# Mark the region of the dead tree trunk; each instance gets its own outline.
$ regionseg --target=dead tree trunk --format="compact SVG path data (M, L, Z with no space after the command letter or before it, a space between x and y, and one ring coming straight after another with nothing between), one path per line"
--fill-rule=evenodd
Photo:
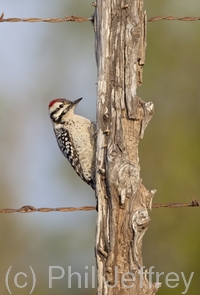
M155 191L149 191L144 187L140 178L140 168L138 154L138 147L139 139L143 137L144 130L153 114L153 104L143 102L136 94L137 86L142 83L142 68L144 63L146 44L146 15L143 11L143 0L97 0L96 4L94 20L96 43L96 55L98 71L97 138L97 170L96 179L97 183L98 213L96 240L96 254L98 277L98 295L129 294L155 294L157 290L156 285L148 281L143 274L144 270L142 258L142 239L150 220L148 211L151 207L152 199Z

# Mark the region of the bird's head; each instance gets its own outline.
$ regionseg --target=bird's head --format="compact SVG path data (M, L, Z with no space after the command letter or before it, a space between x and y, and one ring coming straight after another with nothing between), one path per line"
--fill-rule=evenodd
M74 110L76 106L82 99L83 98L80 98L74 101L72 101L62 98L58 98L53 100L49 103L49 110L50 116L53 122L57 122L57 123L61 122L63 115L67 114L70 110L74 112Z

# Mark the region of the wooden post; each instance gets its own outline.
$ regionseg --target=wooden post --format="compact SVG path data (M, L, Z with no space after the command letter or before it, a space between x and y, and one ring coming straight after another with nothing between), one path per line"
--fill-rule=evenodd
M155 190L149 191L144 187L140 178L140 168L138 154L138 147L139 139L143 137L144 131L153 114L154 108L152 102L144 103L136 94L137 86L142 83L142 69L144 64L146 44L146 14L143 10L143 0L97 0L94 17L95 37L95 44L98 73L97 133L96 190L98 201L98 213L95 250L96 254L98 278L98 295L129 294L153 294L157 293L158 285L148 281L144 274L142 255L142 239L150 220L148 212L151 207L152 200Z

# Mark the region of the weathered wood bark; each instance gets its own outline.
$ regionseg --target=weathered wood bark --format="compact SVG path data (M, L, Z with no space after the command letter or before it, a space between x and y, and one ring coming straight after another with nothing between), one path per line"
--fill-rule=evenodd
M142 247L142 239L150 220L148 211L151 207L152 199L155 191L149 191L144 187L140 178L140 168L138 154L138 147L139 139L143 137L144 130L153 114L153 104L143 102L136 94L137 85L142 84L142 68L144 63L146 44L146 15L143 11L143 0L97 0L94 19L96 42L96 55L98 72L97 137L97 170L96 179L97 183L98 213L96 240L96 253L98 277L98 295L109 294L155 294L157 290L156 284L150 284L143 274Z

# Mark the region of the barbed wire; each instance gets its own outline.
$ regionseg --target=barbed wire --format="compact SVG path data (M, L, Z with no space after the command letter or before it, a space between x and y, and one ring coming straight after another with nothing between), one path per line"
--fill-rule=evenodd
M31 23L37 22L56 23L67 22L71 21L74 22L78 22L80 23L86 21L93 21L93 19L92 17L88 18L84 18L86 17L71 15L73 16L66 16L63 18L33 18L35 17L27 18L4 18L4 13L2 13L0 17L0 22L33 22ZM157 16L148 18L147 22L153 22L163 20L168 20L189 21L199 21L200 19L200 17L194 17L188 16L180 17L169 15L167 16Z
M153 204L152 207L153 209L160 208L175 208L190 207L198 207L200 206L200 202L196 201L193 197L192 200L192 202L190 203L185 203L187 204L181 203L177 203L161 204Z
M167 16L157 16L148 18L148 20L146 21L151 22L163 20L171 20L176 21L174 20L183 21L199 21L200 19L200 17L189 17L191 16L178 17L169 15Z
M97 209L93 206L73 207L67 207L49 208L45 207L41 208L36 208L33 206L29 205L25 205L18 209L14 209L8 208L0 209L0 213L25 213L42 212L62 212L87 211L91 211Z
M4 18L4 13L2 13L0 17L0 22L33 22L31 23L38 22L56 23L58 23L71 21L75 22L79 22L80 23L86 21L91 21L94 19L92 18L87 18L79 16L71 15L73 16L66 16L63 18L33 18L35 17L27 18Z
M45 212L65 212L84 211L92 211L96 210L96 207L92 206L74 207L67 207L49 208L45 207L41 208L36 208L32 206L28 205L26 205L18 209L14 209L8 208L0 209L0 213L22 213ZM184 204L185 203L179 203L159 204L153 204L152 207L153 209L158 208L172 208L191 207L200 207L200 202L196 201L193 197L192 199L192 201L193 202Z

